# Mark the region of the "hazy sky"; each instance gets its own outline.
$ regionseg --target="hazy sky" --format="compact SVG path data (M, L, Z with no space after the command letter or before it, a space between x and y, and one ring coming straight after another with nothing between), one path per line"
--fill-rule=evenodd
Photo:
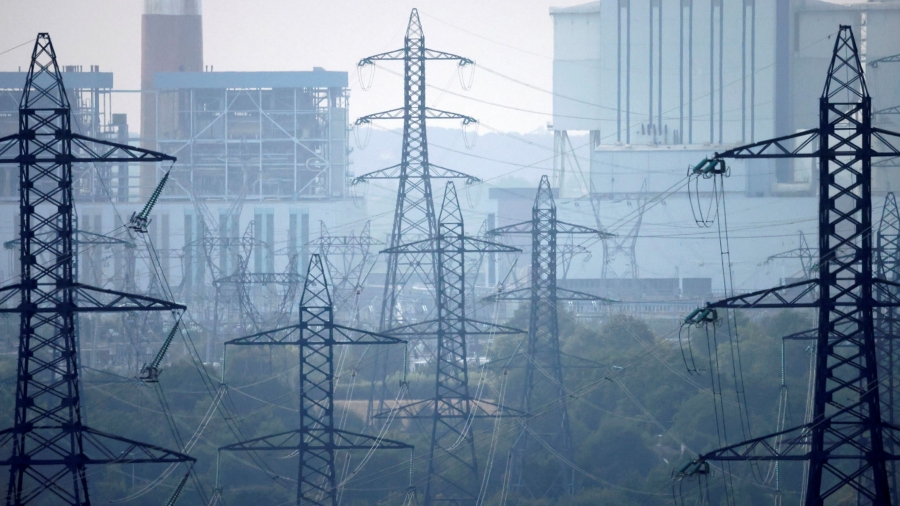
M472 91L462 91L455 64L446 62L429 63L428 105L474 116L482 122L481 131L498 130L523 132L546 127L552 107L551 95L492 74L488 69L545 90L552 89L552 23L548 7L581 4L585 0L467 0L410 2L403 0L376 1L326 0L207 0L203 1L204 63L219 71L286 70L308 70L315 66L350 72L352 118L402 105L402 80L391 72L402 73L402 63L384 63L390 70L376 69L371 91L361 91L355 65L364 56L401 47L410 9L418 6L429 47L469 57L485 68L475 70ZM138 89L140 74L140 39L142 0L30 0L5 2L4 16L0 17L0 53L33 38L39 30L50 32L61 65L100 65L101 70L115 72L115 89ZM0 71L27 67L31 44L0 55ZM113 108L128 113L133 130L138 128L136 96L129 97L117 97ZM459 97L439 91L445 89L469 98ZM513 107L541 113L517 111Z

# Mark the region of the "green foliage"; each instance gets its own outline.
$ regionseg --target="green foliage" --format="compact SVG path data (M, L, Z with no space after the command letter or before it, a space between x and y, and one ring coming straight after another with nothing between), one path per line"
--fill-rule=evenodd
M673 482L672 475L688 461L727 442L736 443L745 437L738 408L745 398L752 436L774 432L781 384L782 349L780 336L810 326L808 314L797 312L769 313L754 321L740 316L737 335L723 324L708 330L692 328L690 338L697 371L686 369L675 324L647 322L625 316L612 316L601 322L580 320L560 311L560 339L575 452L577 495L570 498L545 493L561 462L539 449L529 464L540 478L528 484L529 493L509 493L508 506L617 505L671 505L673 494L689 503L708 493L693 479ZM217 477L217 448L244 439L287 430L298 425L298 349L290 347L229 347L227 369L228 393L189 453L198 459L195 469L208 495ZM160 386L175 426L170 424L154 388L119 376L83 371L83 412L87 423L99 429L174 449L191 439L208 410L222 371L207 365L208 383L193 362L185 360L163 367ZM288 451L253 454L222 452L218 474L226 504L290 504L295 498L298 459ZM352 474L344 489L343 505L400 504L409 483L409 452L381 450L360 468L366 452L339 453L337 467L342 476ZM123 504L162 505L185 472L177 468L158 486L152 486L165 466L111 466L94 471L90 477L95 504L120 499L150 486L149 491ZM358 347L348 351L337 382L336 419L348 430L377 435L382 422L367 426L364 419L370 385L363 370L372 366L374 353ZM477 419L472 425L482 475L490 469L485 505L500 505L509 451L521 427L515 419ZM794 341L785 346L785 385L790 393L787 425L802 423L810 362L806 343ZM524 370L521 362L499 360L486 370L485 399L519 409L522 401ZM773 499L772 468L732 465L732 491L739 504L763 504ZM384 436L415 444L413 484L423 493L430 422L396 419ZM0 355L0 419L5 427L11 425L15 391L15 354ZM408 391L404 399L422 399L434 394L434 363L405 375ZM786 501L796 500L802 477L800 466L783 465L780 473ZM491 355L495 359L513 356L525 336L497 336ZM711 505L725 504L722 472L716 469L708 481ZM390 408L404 375L395 371L386 381ZM184 505L202 502L191 481L179 501ZM527 328L527 311L522 307L507 324ZM723 389L715 397L710 387L717 363ZM475 367L470 368L473 393L482 373ZM493 430L499 431L493 460L489 460ZM723 405L725 424L714 409L714 399ZM499 393L504 376L507 392L501 400ZM536 405L546 405L551 399L536 399Z

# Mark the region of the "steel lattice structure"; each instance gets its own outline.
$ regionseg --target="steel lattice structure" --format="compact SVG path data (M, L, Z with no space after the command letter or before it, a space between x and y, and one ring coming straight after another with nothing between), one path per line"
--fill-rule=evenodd
M426 119L459 119L465 124L476 122L472 117L432 108L426 106L426 60L457 61L460 66L474 64L471 60L457 55L426 48L423 31L417 10L412 8L404 41L403 48L363 58L359 63L360 67L382 61L402 61L404 65L404 107L364 116L356 120L356 125L367 124L374 120L399 119L403 121L403 138L400 164L359 176L354 183L378 179L398 179L398 189L389 249L395 252L400 245L435 237L436 219L431 182L432 178L464 178L470 183L478 180L471 176L429 163ZM430 297L434 297L434 254L396 253L388 255L385 284L378 330L384 331L401 325L404 317L399 309L400 290L418 280L429 290ZM379 357L386 375L388 368L388 359ZM379 408L383 407L384 391L383 387Z
M445 188L437 234L434 239L426 239L385 251L389 253L433 254L437 261L437 313L435 319L390 330L391 335L403 337L436 337L435 397L405 404L398 417L431 419L430 442L424 504L429 506L442 501L460 505L474 505L477 500L480 482L472 426L474 418L503 416L502 407L473 397L470 392L467 358L467 336L478 334L505 334L522 333L516 329L470 319L466 315L466 253L509 253L521 250L466 236L455 185L449 181Z
M332 280L334 305L337 310L346 310L347 302L361 292L368 274L367 267L372 264L371 248L384 243L371 237L370 232L370 223L368 220L358 236L351 232L350 236L340 236L330 235L324 223L320 221L320 237L310 242L309 245L315 247L326 263L328 272L333 276Z
M877 277L873 269L871 174L873 158L900 155L900 134L871 126L871 104L851 27L840 26L820 103L820 120L818 128L717 153L711 163L730 158L814 158L819 160L819 258L816 279L726 299L707 305L711 308L778 308L815 307L818 313L814 382L813 417L810 423L722 448L701 456L691 469L694 474L708 471L707 461L808 461L805 505L819 506L845 492L857 493L858 504L890 505L891 497L886 461L898 459L892 450L898 441L898 429L883 419L876 342L875 316L878 308L900 307L897 282ZM806 301L810 295L817 295L813 301Z
M20 314L20 328L14 427L0 432L0 448L6 455L0 463L10 467L7 505L48 504L90 505L86 466L117 463L170 463L193 462L187 455L88 428L82 421L76 326L77 312L180 311L186 307L171 302L84 285L75 280L73 269L75 259L72 178L72 163L97 162L174 161L173 156L82 136L71 131L71 111L49 34L41 33L37 38L20 105L18 133L0 140L0 162L20 165L20 246L21 282L0 289L0 311ZM15 308L7 307L16 297L21 300ZM17 149L16 157L2 157Z
M896 392L898 383L897 368L900 364L900 349L897 345L896 340L900 330L898 323L900 316L896 307L883 307L876 312L876 342L880 391L881 411L883 420L892 426L896 426L900 412L900 396ZM875 263L875 272L880 279L900 284L900 213L895 196L892 192L886 195L876 238ZM898 490L896 460L887 461L887 468L893 504L900 504L900 490ZM890 297L878 296L880 302L889 302L891 297L900 298L900 290L896 286L891 292ZM885 438L885 447L890 454L895 453L897 446L892 438Z
M218 336L221 329L227 334L240 335L248 331L259 331L267 325L279 326L284 322L288 321L297 292L304 279L296 270L296 258L290 259L284 272L269 272L255 273L249 272L248 264L249 256L238 256L238 266L234 274L214 280L215 295L213 311L213 336ZM271 308L268 312L269 319L265 321L253 299L251 288L255 285L284 287L277 307ZM207 361L215 354L214 347L218 344L208 337L206 352ZM240 330L236 333L232 333L235 327Z
M775 254L767 258L764 263L768 264L774 260L793 259L799 259L802 269L803 277L809 279L815 277L816 266L814 253L810 247L803 232L799 230L798 235L798 247L794 249Z
M335 376L334 347L338 345L380 345L403 343L400 339L381 334L350 328L334 323L333 307L324 266L320 255L312 254L300 302L300 320L298 324L263 332L232 340L225 344L242 346L253 345L298 346L300 358L300 425L297 429L224 446L219 450L234 451L297 451L300 462L298 474L297 505L337 506L337 477L335 469L335 455L337 451L377 448L386 449L408 449L413 447L404 443L343 430L335 428L334 405L334 382Z
M531 451L527 440L538 435L550 434L552 439L544 442L562 457L560 474L557 479L561 481L563 494L574 495L574 470L571 466L574 451L568 414L567 399L559 347L558 302L566 300L579 301L607 301L603 298L557 287L557 236L561 234L584 234L608 238L608 234L598 230L557 220L557 212L548 177L543 175L538 189L530 221L498 228L490 231L490 235L527 234L532 238L530 287L502 293L496 297L505 300L529 301L530 306L529 327L526 345L525 384L522 406L524 411L530 415L535 401L539 399L557 399L557 405L553 412L541 417L539 422L525 422L523 435L517 441L515 448L517 488L527 487L526 459Z
M372 65L379 61L404 61L404 107L364 116L356 120L356 125L366 124L374 120L399 119L403 121L403 135L401 163L360 176L354 182L382 179L397 179L399 183L389 250L393 250L403 244L435 236L436 218L431 182L435 178L464 178L470 183L479 181L472 176L432 164L429 162L426 119L457 119L467 123L475 123L475 119L468 116L432 108L426 106L426 85L425 62L429 60L457 61L461 66L475 63L469 59L453 54L426 48L422 26L416 9L412 9L409 20L403 48L360 59L359 66ZM434 260L431 255L410 255L398 253L388 255L387 277L380 326L382 331L399 325L398 315L394 313L400 289L408 282L417 278L430 288L434 286L433 271Z

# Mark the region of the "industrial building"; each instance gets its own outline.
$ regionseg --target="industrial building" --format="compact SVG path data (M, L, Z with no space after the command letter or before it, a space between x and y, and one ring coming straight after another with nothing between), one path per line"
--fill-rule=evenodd
M846 25L862 35L862 57L873 98L873 125L895 129L898 122L900 63L895 63L900 47L895 28L900 18L899 2L872 2L848 5L812 0L751 0L731 3L720 0L662 1L604 0L549 10L554 23L553 102L552 128L557 139L557 166L564 169L562 195L571 199L569 210L582 213L590 194L595 215L609 232L627 236L639 213L643 218L634 253L641 277L713 277L713 291L759 288L800 274L800 262L765 262L770 255L796 248L798 231L812 232L816 225L817 177L813 160L731 160L723 187L713 186L712 180L686 178L689 169L707 157L734 146L798 132L818 125L817 97L822 94L820 76L827 71L838 25ZM900 189L897 174L884 168L898 166L897 159L879 161L874 170L874 205L878 210L886 192ZM589 131L588 159L581 162L590 178L573 177L577 150L568 136L573 131ZM621 265L622 254L606 277L633 277L631 265ZM727 261L734 273L733 287L722 284ZM719 236L726 221L731 237Z
M265 277L299 271L308 263L311 229L315 238L322 222L329 226L358 222L360 231L365 223L365 202L348 196L348 73L321 69L285 72L214 72L203 64L200 1L177 2L147 1L142 21L141 119L116 113L113 104L117 96L113 72L101 72L98 67L63 66L63 78L72 107L73 132L159 151L179 158L176 163L78 165L74 185L80 243L78 268L80 278L94 285L151 293L163 290L150 276L152 261L157 263L175 296L192 304L203 329L214 334L216 325L230 325L235 333L239 322L241 300L233 278L217 285L214 281L241 273L261 319L278 312L287 297L297 296L283 285L256 283ZM0 209L17 218L0 223L0 241L7 243L6 260L0 266L4 279L18 274L18 182L15 171L4 171L0 181ZM0 72L0 136L18 131L18 106L27 72ZM136 248L123 227L133 213L139 211L167 171L171 176L153 212L147 235L154 249ZM132 346L127 339L114 338L95 356L85 347L86 356L112 357ZM109 358L111 362L87 362L95 366L126 363ZM219 332L219 343L232 334ZM216 322L216 308L223 316Z

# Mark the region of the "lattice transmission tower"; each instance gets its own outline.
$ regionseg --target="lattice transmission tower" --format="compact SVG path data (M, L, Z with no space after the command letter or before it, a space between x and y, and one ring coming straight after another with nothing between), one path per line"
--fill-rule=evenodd
M900 415L900 396L897 392L900 381L897 369L900 365L900 349L896 341L900 333L900 314L896 307L888 306L877 309L876 315L876 342L882 419L892 426L896 426ZM891 288L889 297L879 296L880 302L900 299L900 214L894 193L889 192L885 198L876 238L874 263L876 275L881 279L898 285ZM893 504L900 504L900 489L898 489L897 462L891 459L887 465ZM894 454L898 446L894 438L885 438L885 447L889 453Z
M227 345L246 346L250 345L297 346L300 357L300 423L297 429L227 445L219 449L227 451L295 451L299 458L298 483L296 505L337 506L338 492L335 453L341 451L371 449L411 449L411 445L379 437L375 437L336 428L334 412L334 384L335 378L334 347L340 345L381 345L403 343L400 339L381 334L351 328L335 323L332 303L325 269L320 255L312 254L301 297L299 324L271 330L228 341Z
M379 179L398 179L398 190L388 251L397 251L400 245L435 237L436 217L431 182L433 178L465 178L470 184L478 179L457 171L431 164L429 160L426 121L430 119L455 119L467 124L477 121L471 117L426 106L426 61L433 60L457 61L460 66L475 64L472 60L451 53L430 49L425 46L424 34L417 10L412 8L407 28L403 48L363 58L358 64L361 68L382 61L402 61L404 65L404 107L364 116L356 120L356 125L363 125L375 120L389 119L403 121L403 135L401 160L399 164L363 175L355 179L355 183ZM381 332L402 325L404 317L400 309L400 293L406 286L411 291L413 282L421 282L428 291L432 311L434 300L434 255L429 253L398 253L387 254L387 267L379 328ZM383 358L384 366L387 371L388 359ZM379 408L383 407L383 391Z
M379 179L398 179L398 190L389 250L394 250L400 245L435 236L436 220L431 180L439 178L464 178L469 183L478 182L477 178L457 171L431 164L429 160L426 123L427 119L457 119L467 124L476 122L475 118L426 106L426 60L456 60L460 66L473 65L473 61L458 55L426 48L423 31L417 10L412 8L403 48L361 59L358 66L373 65L379 61L404 61L404 107L360 117L355 123L361 125L376 120L403 120L403 138L400 164L356 177L355 183ZM409 281L417 279L433 290L434 284L432 255L396 253L388 255L388 267L380 326L382 330L396 327L402 315L398 315L395 310L400 289Z
M466 315L466 253L513 253L521 250L465 235L463 219L454 183L448 182L445 188L437 234L434 238L403 245L386 253L434 254L437 261L437 310L435 319L391 329L391 335L403 337L415 336L436 338L435 362L436 366L434 398L409 402L402 406L399 418L430 419L430 444L424 501L426 506L441 502L462 505L474 505L478 497L480 483L473 430L473 421L480 418L516 415L515 410L503 411L503 407L472 395L469 384L467 337L479 334L499 335L521 333L516 329L471 319Z
M0 139L0 164L19 164L20 218L19 222L21 282L0 289L0 312L20 314L20 325L14 426L0 432L1 465L10 467L6 504L19 505L31 503L88 506L90 502L87 466L120 463L173 463L194 462L190 456L92 429L82 421L80 373L76 315L81 312L182 311L186 307L167 301L80 284L74 274L73 163L155 161L174 161L173 156L83 136L71 131L71 110L49 35L43 32L37 36L20 104L19 133ZM8 307L17 298L17 306Z
M348 311L348 302L353 298L358 297L364 289L364 284L374 263L372 247L382 245L382 241L372 238L370 232L370 224L368 220L358 236L351 231L350 235L340 236L330 234L324 222L320 222L320 236L309 243L322 257L332 278L332 295L336 311Z
M768 257L764 263L767 264L775 260L796 259L800 260L802 271L802 276L807 279L814 278L816 269L815 254L808 244L805 235L802 231L798 231L798 247L790 250L784 251Z
M554 410L534 420L524 420L522 436L518 438L514 448L513 484L521 494L537 483L545 483L547 478L529 475L529 460L536 454L534 445L529 439L548 437L544 442L560 460L560 472L552 481L564 495L574 495L575 490L573 461L574 450L567 406L568 393L565 387L559 343L558 306L559 301L606 302L603 298L580 292L558 288L557 283L557 239L560 234L579 234L607 237L606 233L591 228L559 221L548 177L543 175L532 210L532 220L491 230L490 235L529 234L532 239L530 287L501 293L495 297L501 300L527 301L530 305L528 334L525 349L525 384L522 406L524 412L530 415L538 400L555 399ZM532 494L543 495L543 491L537 492L532 489Z
M809 423L706 453L685 469L685 474L709 473L709 461L806 461L809 467L805 485L805 505L814 506L834 502L847 493L856 494L858 504L891 505L891 492L886 463L899 457L892 451L898 440L898 429L885 421L879 381L876 317L878 311L900 307L899 284L873 271L872 161L876 158L900 155L900 134L871 126L871 102L851 27L840 26L820 103L819 127L794 134L747 145L718 154L707 163L724 165L724 159L779 158L813 158L819 161L819 225L817 278L709 303L708 309L813 307L818 311L818 326L815 330L815 360L812 419Z

